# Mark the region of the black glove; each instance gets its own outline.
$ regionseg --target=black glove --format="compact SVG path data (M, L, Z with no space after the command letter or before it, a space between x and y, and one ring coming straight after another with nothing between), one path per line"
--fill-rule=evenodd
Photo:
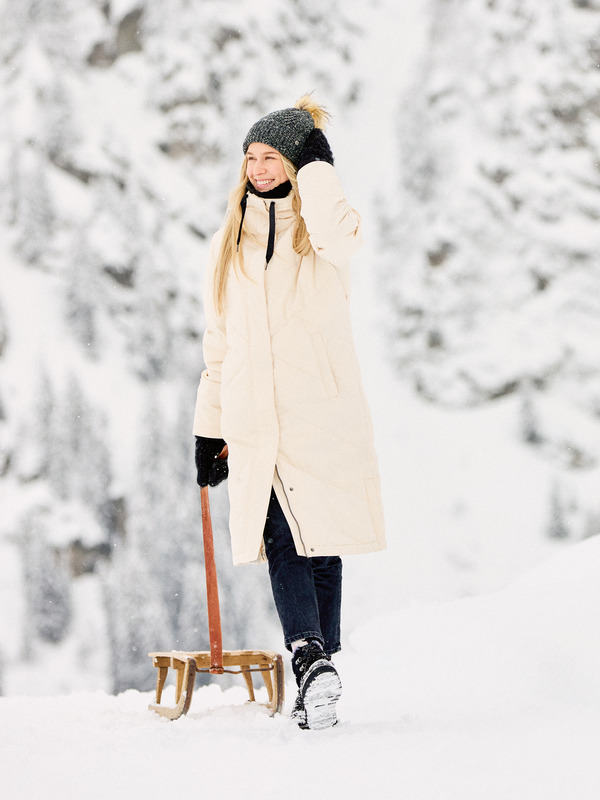
M197 483L202 487L209 486L216 486L228 477L228 462L227 457L219 459L218 457L227 443L223 439L202 437L196 436L195 449L195 462L197 470Z
M322 130L318 128L314 128L308 136L300 156L297 169L299 170L307 164L316 161L323 161L332 165L334 162L333 155L328 141Z

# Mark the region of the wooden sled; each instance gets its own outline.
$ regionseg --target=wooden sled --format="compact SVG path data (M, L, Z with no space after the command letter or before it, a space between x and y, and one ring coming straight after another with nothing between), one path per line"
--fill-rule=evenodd
M245 650L223 651L222 646L221 624L213 537L208 494L208 487L201 487L202 520L205 560L210 652L189 652L177 651L148 653L158 671L156 690L156 702L149 705L149 709L173 720L187 713L190 707L195 684L195 677L198 672L217 674L229 673L241 674L244 678L251 703L255 701L252 672L260 672L267 690L268 701L265 705L272 714L281 712L284 702L284 668L282 655L269 650ZM161 705L162 694L169 669L176 669L175 707ZM226 449L221 456L226 457Z
M156 703L149 705L149 709L174 720L188 712L190 706L197 672L217 674L230 673L243 675L248 692L250 702L255 702L255 697L252 672L261 672L267 690L268 702L264 704L272 714L278 713L282 710L284 699L284 670L282 656L276 652L263 650L222 651L223 668L217 673L210 667L211 659L211 652L184 652L180 651L149 653L154 665L158 670L156 693ZM161 705L162 691L170 668L177 671L176 681L175 706L171 707Z

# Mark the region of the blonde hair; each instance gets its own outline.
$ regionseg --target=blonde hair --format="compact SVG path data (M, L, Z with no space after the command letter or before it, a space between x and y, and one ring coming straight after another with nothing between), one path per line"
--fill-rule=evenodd
M229 195L228 212L224 223L223 234L217 255L213 288L216 313L220 315L224 312L226 288L230 268L239 269L242 275L248 277L244 267L243 251L238 245L238 238L242 221L242 212L241 203L247 191L247 156L245 156L241 166L239 182ZM305 256L312 250L307 229L301 213L301 200L298 190L296 166L288 159L280 154L285 172L291 184L292 209L296 215L292 235L292 244L295 252L301 256ZM310 94L306 94L297 101L293 107L310 112L316 128L324 129L330 117L327 111L313 100Z

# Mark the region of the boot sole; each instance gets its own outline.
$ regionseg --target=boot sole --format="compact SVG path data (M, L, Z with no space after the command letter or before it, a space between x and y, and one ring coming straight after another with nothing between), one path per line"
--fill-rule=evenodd
M322 662L317 662L306 676L303 700L306 717L306 727L312 730L324 729L334 726L337 722L336 704L342 694L342 685L339 676L329 663L325 662L326 666L321 666Z

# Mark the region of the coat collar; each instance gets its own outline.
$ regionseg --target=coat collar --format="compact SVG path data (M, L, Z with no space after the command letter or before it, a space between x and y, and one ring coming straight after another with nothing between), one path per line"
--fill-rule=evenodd
M290 195L283 198L275 198L269 199L261 197L255 194L248 193L247 198L247 209L253 208L265 214L265 218L268 218L268 214L271 203L275 203L276 218L285 218L294 214L292 207L292 196Z

